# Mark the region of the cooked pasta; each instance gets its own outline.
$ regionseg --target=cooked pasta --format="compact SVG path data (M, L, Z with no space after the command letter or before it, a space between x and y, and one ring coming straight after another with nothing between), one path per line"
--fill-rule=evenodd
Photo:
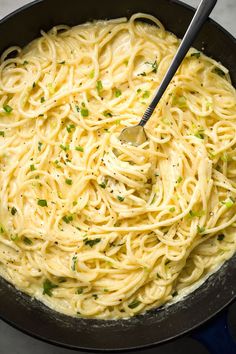
M166 31L161 23L151 15L135 14L129 20L125 18L87 23L74 27L56 26L24 48L12 47L2 54L0 72L0 274L19 289L42 301L51 308L68 315L106 319L126 318L149 309L168 303L198 284L234 254L236 247L236 94L227 69L219 63L192 48L189 52L156 109L146 128L148 140L140 146L122 144L118 138L123 128L137 124L165 73L179 45L179 40L172 34Z

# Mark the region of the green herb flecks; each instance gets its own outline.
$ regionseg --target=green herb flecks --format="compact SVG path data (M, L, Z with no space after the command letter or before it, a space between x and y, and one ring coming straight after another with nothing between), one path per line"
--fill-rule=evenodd
M86 238L84 240L84 244L90 246L91 248L95 245L99 243L101 240L101 238L90 239Z
M38 151L41 152L42 148L42 144L43 146L42 142L38 142Z
M121 196L117 196L117 199L121 202L123 202L125 198Z
M116 98L117 96L117 98L121 96L122 93L120 89L116 88L115 89L115 94L114 92L115 96Z
M69 145L67 144L65 145L61 144L60 147L62 150L67 151L69 150Z
M191 57L194 57L198 59L200 58L201 54L200 52L195 52L191 54Z
M223 234L219 234L217 237L218 242L219 241L223 241L225 237L225 235Z
M32 240L27 237L25 237L24 236L23 241L26 245L32 245L33 244Z
M77 151L84 152L84 148L80 146L76 146L78 147L75 147L76 152Z
M81 294L83 293L83 289L84 288L80 287L78 288L76 293L80 295Z
M5 137L5 132L4 131L0 131L0 136Z
M181 183L183 179L180 175L176 181L177 184Z
M172 104L175 106L179 107L180 108L187 108L187 104L186 99L184 96L174 96L172 100Z
M13 111L13 108L9 105L7 104L3 106L4 111L9 114Z
M86 107L85 103L83 101L82 106L82 108L80 110L81 116L84 117L88 117L89 115L89 111Z
M73 222L73 216L72 215L66 216L66 215L62 217L62 219L65 223L69 224L72 220Z
M147 75L146 72L141 72L143 73L140 73L136 76L146 76Z
M71 124L67 126L66 129L68 133L71 133L73 129L74 130L75 129L75 125L73 124Z
M37 203L39 206L43 207L47 207L48 206L47 201L48 200L43 199L39 199Z
M30 166L30 170L33 171L37 170L36 169L34 165L32 163Z
M72 264L71 268L74 272L75 271L77 266L78 260L77 255L74 255L72 258Z
M197 211L190 210L189 215L191 217L200 217L204 215L205 213L203 210Z
M235 202L233 198L231 197L230 197L223 202L221 203L224 204L227 208L231 208L234 204Z
M220 76L220 77L224 77L225 76L225 72L221 69L217 67L216 67L211 71L214 73Z
M145 64L151 65L152 69L152 72L157 73L158 65L157 66L157 61L156 60L153 62L145 62Z
M11 213L13 216L17 213L17 209L14 207L11 208Z
M97 80L96 87L97 91L100 96L103 90L103 85L101 80L99 80L98 82Z
M196 137L200 139L204 139L204 130L201 130L197 132L193 135Z
M93 79L95 74L95 70L94 69L90 72L89 76L92 80Z
M105 181L99 184L99 185L101 188L105 189L107 184L107 181Z
M15 242L19 241L19 237L18 234L15 234L10 236L11 240Z
M139 306L141 303L139 300L136 299L132 301L128 306L130 309L133 309Z
M72 185L73 182L71 178L70 180L69 178L65 180L66 184L71 185Z
M197 226L197 230L198 234L203 234L205 231L205 227L200 227L198 224Z
M150 91L144 91L143 95L142 96L143 99L146 99L150 97Z
M55 284L50 281L51 280L46 279L43 284L43 295L48 295L50 298L52 295L52 290L58 287L59 286Z
M106 117L112 117L113 116L111 112L107 110L103 112L103 115Z

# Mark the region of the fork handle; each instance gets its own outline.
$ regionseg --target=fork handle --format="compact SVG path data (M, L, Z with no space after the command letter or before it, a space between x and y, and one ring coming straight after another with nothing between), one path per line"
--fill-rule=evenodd
M186 55L197 35L203 25L212 11L217 1L218 0L202 0L197 9L194 16L180 45L176 54L173 59L171 64L163 79L152 100L145 112L139 124L142 127L146 124L164 93L166 89Z

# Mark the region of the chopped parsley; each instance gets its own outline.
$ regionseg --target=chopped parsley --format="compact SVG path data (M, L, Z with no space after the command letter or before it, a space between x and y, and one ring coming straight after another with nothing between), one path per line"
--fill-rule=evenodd
M117 97L121 96L122 93L120 89L116 88L115 89L115 97Z
M197 230L198 234L201 234L205 232L205 227L200 227L198 224L197 226Z
M9 114L13 111L13 108L10 106L6 104L6 105L3 106L4 111Z
M89 76L92 80L93 79L95 74L94 68L90 73Z
M105 117L112 117L113 116L111 112L107 110L108 111L104 111L103 114Z
M43 103L45 102L45 98L43 97L41 97L40 102Z
M200 139L204 139L204 133L203 132L205 131L201 130L199 131L198 132L194 134L194 136Z
M173 105L178 107L181 108L185 108L187 107L186 98L183 96L174 96L172 102Z
M26 245L32 245L33 241L32 243L32 240L26 237L25 238L24 236L23 241Z
M224 163L225 162L229 161L229 157L227 153L225 151L221 157L221 159Z
M182 182L183 179L180 175L176 181L177 184L178 182L178 184Z
M17 209L14 207L11 208L11 213L13 216L17 213Z
M60 147L62 150L67 151L69 150L69 145L67 144L65 145L61 144Z
M78 147L75 147L76 152L77 151L84 152L84 148L80 146L76 146Z
M170 212L174 212L175 211L175 207L171 207L169 210Z
M136 299L132 301L128 306L130 309L133 309L140 305L141 302L138 300Z
M199 59L201 54L200 52L195 52L191 54L191 57L195 57L195 58Z
M101 183L100 182L99 186L104 189L106 188L107 182L105 181Z
M89 245L91 248L95 245L101 241L101 238L90 239L86 238L84 240L84 244L87 245Z
M232 197L229 197L228 199L223 202L222 202L227 208L231 208L234 204L234 199L233 201Z
M19 241L19 239L18 234L14 234L16 235L11 235L11 237L10 237L12 241L15 241L13 242Z
M82 103L82 109L81 107L80 112L82 116L83 117L88 117L89 113L89 110L86 108L85 103Z
M0 136L4 137L5 136L5 132L4 131L0 131Z
M58 287L58 285L52 283L50 280L46 279L43 284L43 295L47 295L51 297L52 295L52 290Z
M72 258L72 264L71 268L74 272L76 270L77 262L78 262L77 255L74 255Z
M123 202L125 198L121 196L117 196L117 199L121 202Z
M39 199L37 203L39 206L43 207L47 207L48 205L47 204L47 200L43 199Z
M34 165L32 163L30 166L30 170L33 171L37 170L36 169Z
M77 294L82 294L83 292L83 288L81 287L80 286L77 290Z
M73 182L72 179L67 179L65 180L66 184L71 185L72 185Z
M99 80L98 82L97 80L96 87L97 91L100 96L103 89L103 85L101 80Z
M67 126L66 129L68 133L72 132L73 129L75 129L75 125L73 124L71 124Z
M151 62L145 62L145 64L151 65L152 69L152 72L157 73L157 69L158 67L156 59L153 63Z
M145 99L149 98L150 94L150 91L144 91L143 95L142 96L143 99Z
M73 222L73 216L72 215L66 216L66 215L62 217L62 219L65 223L69 224L72 220Z
M212 72L220 76L220 77L224 77L225 76L225 72L219 68L217 67L213 69Z
M203 210L201 211L196 211L190 210L189 215L191 217L199 217L203 216L205 212Z
M38 142L38 151L42 152L41 151L42 147L42 142Z
M225 236L224 234L220 234L217 236L217 240L220 241L224 240Z

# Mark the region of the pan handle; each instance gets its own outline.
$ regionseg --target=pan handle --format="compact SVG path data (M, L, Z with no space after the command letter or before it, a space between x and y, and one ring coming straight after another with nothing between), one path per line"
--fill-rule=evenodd
M227 319L228 315L228 310L225 310L216 316L198 329L192 333L192 338L193 338L199 341L208 349L210 354L236 354L236 342L233 338L230 332Z

